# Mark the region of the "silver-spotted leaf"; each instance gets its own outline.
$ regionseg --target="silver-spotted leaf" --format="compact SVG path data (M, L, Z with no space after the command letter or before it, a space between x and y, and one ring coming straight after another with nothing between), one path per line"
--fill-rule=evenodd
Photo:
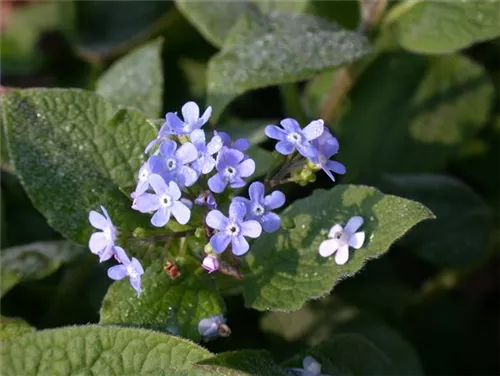
M394 196L384 194L374 188L366 186L340 185L332 189L315 191L310 197L296 201L282 213L294 220L296 227L289 231L281 230L272 234L265 234L256 240L246 258L247 266L244 271L244 296L246 304L258 310L298 310L307 300L325 295L340 281L359 272L369 260L379 257L386 252L393 243L419 222L433 217L432 213L420 203ZM353 216L360 216L364 218L364 223L361 229L367 236L362 248L358 250L351 250L348 262L343 266L336 265L332 257L324 258L319 255L318 248L332 226L336 224L344 224Z

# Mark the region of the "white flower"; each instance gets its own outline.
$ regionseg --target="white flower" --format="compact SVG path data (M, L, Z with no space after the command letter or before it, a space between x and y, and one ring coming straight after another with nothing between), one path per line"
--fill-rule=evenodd
M325 374L321 374L321 366L314 358L310 356L306 356L303 360L303 369L298 368L294 368L290 369L295 375L300 376L330 376Z
M199 321L198 327L198 331L202 337L206 340L212 339L221 336L228 336L230 333L230 329L225 324L227 319L221 314L217 314L203 319Z
M335 261L338 265L342 265L346 263L349 257L349 246L357 249L361 248L365 239L365 232L356 232L362 225L364 221L362 217L356 216L350 218L344 228L341 225L337 224L332 227L328 235L329 239L322 242L319 248L319 254L323 257L328 257L334 253L335 253Z

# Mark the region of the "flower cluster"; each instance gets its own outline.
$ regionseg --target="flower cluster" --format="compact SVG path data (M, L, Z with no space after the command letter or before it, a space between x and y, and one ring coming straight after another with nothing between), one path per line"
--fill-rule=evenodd
M117 237L117 230L104 206L100 207L105 216L95 211L90 211L89 216L89 221L93 227L101 231L92 234L89 241L89 247L91 252L99 256L100 262L106 261L114 257L120 264L112 267L108 269L108 275L111 279L120 280L128 276L132 286L137 292L138 297L142 291L141 284L141 276L145 273L139 261L135 258L129 259L123 248L120 247L115 244Z
M313 173L322 168L333 181L333 173L344 174L344 165L330 159L338 150L338 142L325 127L322 120L315 120L302 129L294 119L281 120L281 128L273 125L266 126L265 133L270 137L279 141L276 145L276 150L287 157L278 172L270 179L252 182L248 189L248 197L236 196L230 190L239 190L247 185L247 180L255 173L255 162L246 152L250 146L249 140L242 138L233 141L228 133L214 130L212 134L202 128L210 119L212 110L209 106L200 117L199 105L189 101L181 109L182 117L173 112L168 112L156 138L149 143L145 149L148 158L138 171L136 187L131 194L133 210L150 215L150 223L158 229L152 230L141 229L133 234L121 234L122 238L128 235L144 240L148 238L155 239L179 236L185 237L188 232L205 239L204 255L199 258L202 267L210 273L218 270L241 279L237 259L231 255L241 256L248 252L250 246L247 239L260 237L263 232L271 233L280 230L281 218L275 211L285 205L285 194L272 188L289 181L304 182L295 179L299 170ZM114 257L120 264L110 268L108 274L110 278L117 280L128 276L134 289L141 294L141 276L145 273L137 259L128 257L123 248L116 246L117 231L103 207L104 216L92 210L89 215L90 224L102 231L92 234L89 243L90 250L104 261ZM192 229L181 235L165 228L173 220ZM338 239L337 254L339 258L345 253ZM331 250L331 241L325 247ZM231 253L224 253L229 248Z

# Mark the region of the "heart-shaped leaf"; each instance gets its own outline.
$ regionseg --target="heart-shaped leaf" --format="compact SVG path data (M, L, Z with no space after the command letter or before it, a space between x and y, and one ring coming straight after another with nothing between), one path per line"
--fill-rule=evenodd
M90 325L88 326L77 326L47 330L24 335L18 339L5 344L1 348L2 364L2 374L7 375L39 376L46 375L72 375L76 374L158 376L190 374L181 371L192 369L194 363L210 357L211 353L189 341L165 334L142 329L138 329Z
M253 245L246 259L247 267L244 271L244 295L247 305L259 310L298 310L309 299L321 296L329 292L337 283L361 270L368 260L379 257L386 252L393 243L419 222L433 217L432 213L424 206L417 202L390 195L386 195L371 187L365 186L341 185L329 190L319 190L309 197L295 202L282 213L293 219L296 227L288 232L281 230L275 233L262 235ZM344 224L353 216L360 216L364 218L364 223L360 230L365 232L366 237L363 247L358 250L350 251L350 258L345 265L336 265L332 257L323 259L317 251L321 242L327 239L327 233L334 224Z
M101 204L107 208L115 224L124 228L135 228L143 218L130 209L130 200L118 190L118 186L127 187L135 185L135 177L144 159L143 151L148 142L155 137L155 128L136 110L122 109L115 113L113 106L97 94L77 89L31 89L11 91L2 95L2 110L10 154L18 175L33 203L55 229L74 241L86 244L91 231L88 216L89 210L97 210Z

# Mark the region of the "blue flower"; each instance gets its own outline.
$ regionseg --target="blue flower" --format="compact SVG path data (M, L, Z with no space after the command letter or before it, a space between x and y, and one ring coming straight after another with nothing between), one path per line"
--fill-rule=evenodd
M170 140L161 144L160 149L161 158L163 165L161 174L164 178L166 182L174 181L181 187L193 185L198 178L197 172L187 165L188 164L196 160L198 156L198 152L193 144L188 142L183 144L177 149L177 145L175 141Z
M115 258L122 264L113 266L109 268L107 273L109 277L114 280L120 280L128 276L131 284L133 288L137 291L137 296L139 297L142 291L141 284L141 277L144 273L143 268L140 263L136 258L129 259L125 252L122 248L117 246L115 249Z
M197 129L190 133L190 139L193 144L196 148L198 152L198 158L190 166L199 174L207 174L211 172L214 168L216 163L215 159L213 155L220 151L223 145L222 140L219 136L214 136L211 141L207 144L205 144L205 135L204 131L200 129Z
M156 173L161 173L162 169L162 163L161 159L157 156L153 155L143 165L140 169L138 175L138 180L136 188L132 195L133 198L137 197L141 195L148 190L149 186L148 180L150 175Z
M207 190L206 191L202 191L199 195L194 201L196 205L201 206L205 206L212 210L217 208L217 204L215 199L211 192Z
M276 144L276 150L283 155L288 155L292 153L296 150L302 155L307 158L311 158L316 157L317 151L309 142L317 138L323 133L324 127L324 123L321 119L313 121L303 129L301 129L299 123L295 120L291 118L287 118L279 122L283 128L273 125L268 125L265 129L265 134L270 138L278 140L280 141Z
M292 375L301 376L327 376L329 375L323 374L321 374L321 367L320 363L316 361L313 357L309 356L306 356L303 360L303 369L298 368L294 368L288 369L294 374Z
M226 318L221 314L217 314L200 320L198 326L198 330L199 334L207 339L215 338L220 335L219 328L226 323Z
M331 180L335 182L332 172L339 174L346 174L346 169L344 165L336 161L331 160L329 159L337 153L339 148L339 144L337 139L325 128L323 134L312 142L313 147L319 152L315 158L310 158L311 162L321 167L325 173L329 176Z
M256 238L260 236L262 229L261 225L255 220L244 221L247 210L244 203L232 200L229 209L229 218L225 216L218 210L213 210L209 212L206 218L206 224L212 228L220 231L210 238L210 245L215 252L222 253L228 246L231 242L233 254L240 256L246 253L249 249L249 245L245 238L246 237Z
M245 155L240 151L233 149L222 149L218 155L216 163L217 174L211 177L208 181L208 185L211 191L215 193L220 193L224 191L228 184L233 188L238 188L243 187L246 183L242 178L247 177L253 174L255 170L255 163L251 158L244 159Z
M238 139L233 142L230 137L228 133L224 132L214 131L214 134L222 139L223 145L224 146L228 148L235 149L240 151L243 152L248 149L251 145L250 141L246 138L242 138Z
M162 227L166 225L172 214L179 224L185 224L189 221L191 213L189 208L180 200L181 196L181 192L177 184L172 181L167 185L162 177L157 174L152 174L149 178L149 183L155 192L155 194L145 193L135 199L132 208L143 213L156 212L151 219L151 223L157 227Z
M167 122L171 129L170 131L174 134L178 135L183 134L190 134L193 130L201 128L209 119L213 110L209 105L200 119L199 115L200 111L198 105L194 102L190 101L183 105L181 110L184 120L183 122L175 113L167 113L166 118Z
M116 235L117 231L110 218L106 209L102 206L100 206L105 216L95 211L90 211L89 216L89 221L93 227L102 231L93 233L89 240L89 247L92 253L96 254L100 257L99 261L102 262L110 259L114 254L114 243L116 239Z
M253 182L249 188L249 192L250 200L242 197L236 197L234 200L243 202L247 208L247 213L246 218L258 221L262 226L263 230L269 233L277 231L280 226L280 217L271 211L284 205L285 201L285 195L280 191L273 191L269 196L264 196L264 185L259 182Z

